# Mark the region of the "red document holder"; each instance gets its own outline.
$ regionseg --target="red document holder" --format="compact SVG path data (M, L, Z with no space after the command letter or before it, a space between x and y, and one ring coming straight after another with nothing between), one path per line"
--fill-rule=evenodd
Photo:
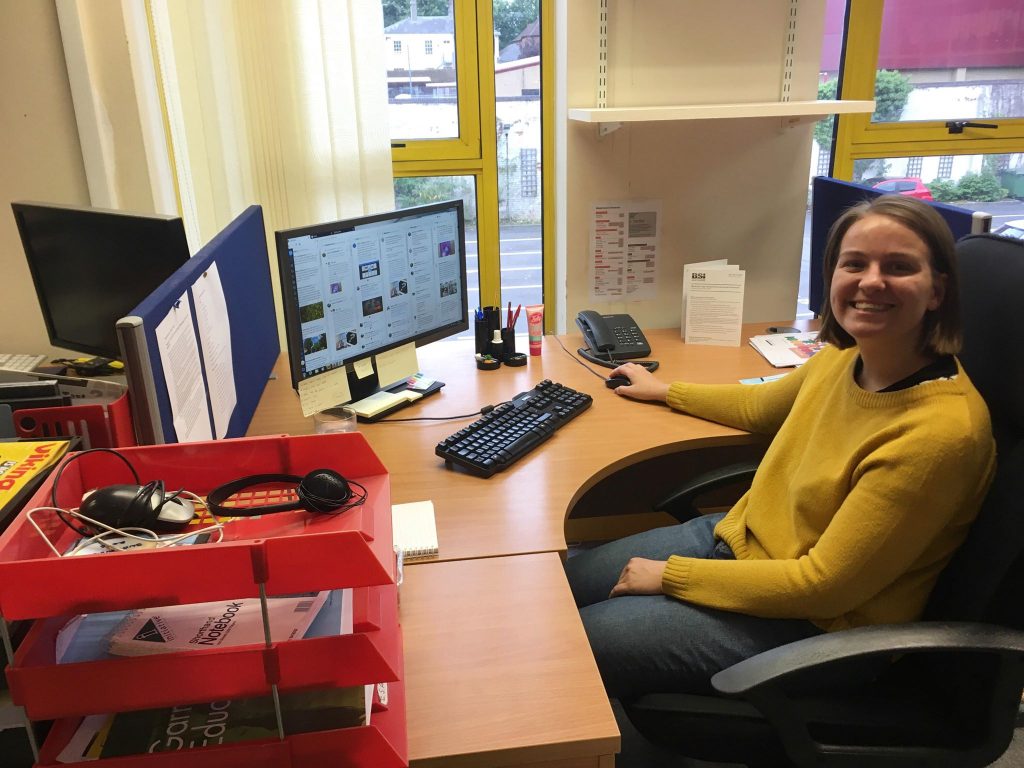
M137 444L134 432L128 392L107 405L85 403L61 407L20 409L14 413L14 429L20 437L45 438L65 438L75 436L81 437L83 448L113 447L131 447Z
M275 685L283 691L387 682L394 693L385 711L374 713L370 726L289 736L283 741L258 741L151 755L104 759L101 766L315 766L319 765L402 766L406 764L404 692L387 472L360 433L291 437L279 436L127 448L122 451L145 482L161 478L169 490L183 488L203 497L222 483L255 473L301 475L326 467L366 487L366 503L336 515L291 511L226 522L223 542L62 558L57 556L27 520L26 510L51 505L52 473L0 539L0 615L5 619L36 619L7 671L13 699L33 719L58 719L41 753L41 765L53 764L83 715L264 695ZM352 587L354 630L351 634L227 648L63 664L55 664L55 635L76 614L259 596L261 587L267 596ZM85 490L131 481L129 470L115 457L99 452L72 461L60 477L56 503L65 508L76 506ZM77 536L55 516L38 511L36 519L58 551L65 551ZM258 491L249 502L256 507L269 501Z

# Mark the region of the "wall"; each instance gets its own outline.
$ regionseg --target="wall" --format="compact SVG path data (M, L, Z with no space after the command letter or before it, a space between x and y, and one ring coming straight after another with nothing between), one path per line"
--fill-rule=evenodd
M19 199L80 205L90 204L54 3L35 0L6 0L0 4L0 90L4 95L0 112L0 263L3 275L0 290L0 352L56 352L48 340L9 203Z
M568 323L579 309L591 307L608 312L628 311L645 327L673 327L679 323L683 263L724 257L746 269L745 321L790 320L796 305L802 235L807 196L812 121L788 128L780 118L755 119L630 123L602 138L593 124L569 121L562 147L567 169L565 239L567 310ZM609 106L778 101L789 3L785 0L720 0L714 3L681 3L676 0L615 0L609 4ZM657 296L653 301L598 301L590 297L587 275L591 205L602 200L659 198L664 205ZM566 23L559 32L559 45L566 45L565 93L568 108L596 104L598 2L568 3ZM823 19L823 3L800 3L792 100L815 99Z

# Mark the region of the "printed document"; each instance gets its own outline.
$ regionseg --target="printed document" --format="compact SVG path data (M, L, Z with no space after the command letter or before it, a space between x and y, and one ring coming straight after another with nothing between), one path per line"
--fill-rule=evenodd
M597 299L649 299L655 297L661 221L661 201L656 200L607 202L595 204L591 222L589 277L591 297Z
M217 439L226 437L230 418L237 403L231 344L231 334L226 301L216 262L212 263L203 273L192 287L192 294L195 305L200 339Z
M716 266L712 267L686 269L684 276L683 291L686 298L684 342L688 344L739 346L741 337L745 275L744 271L734 266Z
M155 333L172 412L174 429L179 443L213 439L205 389L202 378L199 349L193 325L189 297L185 292L155 329Z

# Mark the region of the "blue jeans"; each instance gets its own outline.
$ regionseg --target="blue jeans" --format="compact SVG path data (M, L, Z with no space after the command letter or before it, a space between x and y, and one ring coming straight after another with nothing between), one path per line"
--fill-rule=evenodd
M567 576L609 697L628 700L652 692L706 693L711 690L709 679L718 671L765 650L821 633L811 622L801 619L768 619L698 606L665 595L607 597L628 560L634 556L664 561L672 554L710 559L735 559L728 545L714 537L713 528L725 513L700 517L683 524L650 530L576 554L566 560Z

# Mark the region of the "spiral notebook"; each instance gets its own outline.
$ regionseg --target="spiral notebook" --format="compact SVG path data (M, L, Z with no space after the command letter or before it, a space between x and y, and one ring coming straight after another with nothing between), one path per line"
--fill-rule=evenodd
M438 554L438 542L432 500L392 505L393 541L395 548L401 551L405 560L435 556Z

